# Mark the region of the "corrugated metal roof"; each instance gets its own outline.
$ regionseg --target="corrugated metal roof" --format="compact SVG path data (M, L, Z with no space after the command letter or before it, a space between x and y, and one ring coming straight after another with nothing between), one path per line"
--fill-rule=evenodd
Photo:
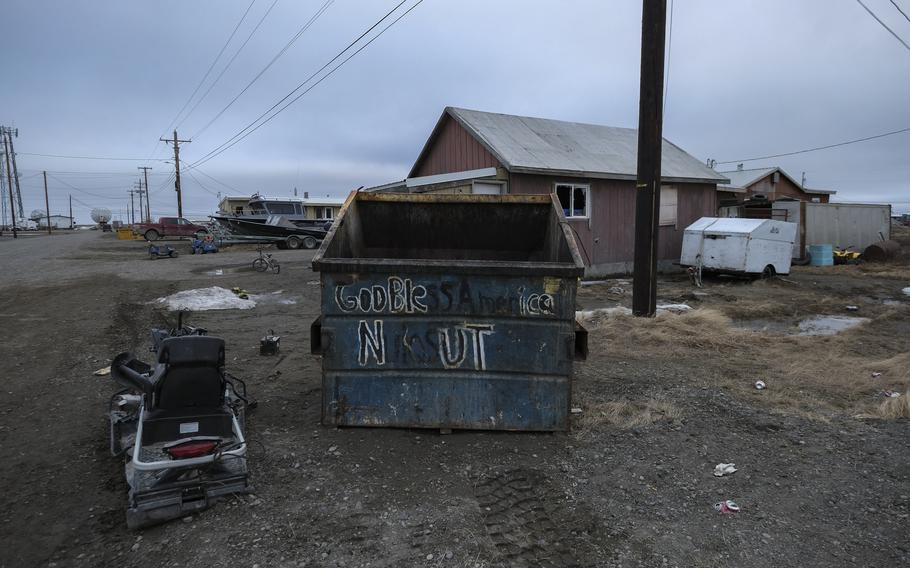
M730 185L737 187L746 187L780 169L774 166L770 168L748 169L719 172L730 180Z
M484 112L451 107L447 107L446 112L455 119L483 144L510 171L539 173L551 172L590 177L621 179L636 179L637 159L637 129L632 129ZM664 138L662 150L662 177L667 181L701 181L711 183L726 183L727 179Z
M807 193L824 194L832 195L837 193L835 190L814 189L802 186L802 184L780 167L763 168L736 170L719 173L726 176L730 179L730 185L745 188L773 173L778 171L795 185Z

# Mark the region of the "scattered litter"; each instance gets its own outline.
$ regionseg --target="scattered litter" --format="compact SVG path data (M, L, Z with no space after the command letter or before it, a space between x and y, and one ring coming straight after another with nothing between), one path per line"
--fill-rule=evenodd
M880 393L880 395L886 398L897 398L901 396L901 393L895 391L889 390L885 390Z
M761 380L757 380L754 385L757 390L763 390L767 388L767 386L765 382Z
M722 513L736 513L740 511L740 507L732 500L725 500L714 504L714 508L717 512Z
M800 321L798 325L800 332L796 335L805 336L829 336L870 321L868 318L845 316L815 316Z
M855 312L859 310L859 307L855 305L848 305L844 307L848 311Z
M93 373L93 375L98 376L104 376L109 375L111 371L111 368L112 367L108 366L97 370Z
M206 272L207 275L214 276L219 276L223 275L223 269L219 268L211 271Z
M730 475L738 471L734 463L720 463L715 466L713 474L716 477L722 477L726 475Z
M293 299L282 299L278 301L279 304L288 305L294 305L298 302L297 301Z
M231 291L240 298L243 299L249 299L249 294L246 290L239 287L235 287L231 289Z
M573 407L570 412L572 413L570 414L582 414L582 409L578 407Z
M230 309L250 309L256 306L256 302L250 299L244 290L242 295L238 293L240 289L236 288L232 291L221 287L213 286L214 287L187 290L157 299L156 303L165 304L170 311L186 310L193 311L200 311Z
M872 378L877 378L882 376L882 372L872 372L871 375Z
M276 355L280 349L280 336L276 336L273 329L269 329L266 336L260 339L260 355Z

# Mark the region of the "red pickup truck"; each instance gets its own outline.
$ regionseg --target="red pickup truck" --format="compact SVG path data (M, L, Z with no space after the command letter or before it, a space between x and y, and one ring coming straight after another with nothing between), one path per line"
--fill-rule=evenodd
M169 237L174 236L201 236L209 233L208 227L201 225L194 224L184 218L178 217L160 217L158 223L145 223L134 225L134 232L144 235L146 240L153 241L165 236Z

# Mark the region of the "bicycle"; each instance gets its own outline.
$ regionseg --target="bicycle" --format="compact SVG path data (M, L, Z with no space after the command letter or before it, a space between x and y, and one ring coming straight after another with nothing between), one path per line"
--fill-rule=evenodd
M280 266L277 260L273 258L272 254L268 253L263 254L263 250L260 246L258 250L260 256L252 262L253 269L258 272L264 272L270 269L276 274L280 273Z

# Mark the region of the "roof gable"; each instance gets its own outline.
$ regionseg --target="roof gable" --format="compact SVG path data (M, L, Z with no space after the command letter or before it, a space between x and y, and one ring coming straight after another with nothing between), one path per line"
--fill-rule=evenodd
M758 168L728 171L719 173L726 176L730 179L730 185L734 187L743 188L747 188L751 186L772 174L778 172L804 193L827 194L835 194L837 191L830 190L814 189L805 187L799 182L791 176L780 166L765 168Z
M441 117L411 171L413 175L435 141L446 118L450 117L456 121L479 142L510 172L551 173L589 177L635 180L637 176L637 130L597 125L501 114L447 107ZM726 183L726 178L665 139L662 150L662 177L668 181L698 181L712 183Z

